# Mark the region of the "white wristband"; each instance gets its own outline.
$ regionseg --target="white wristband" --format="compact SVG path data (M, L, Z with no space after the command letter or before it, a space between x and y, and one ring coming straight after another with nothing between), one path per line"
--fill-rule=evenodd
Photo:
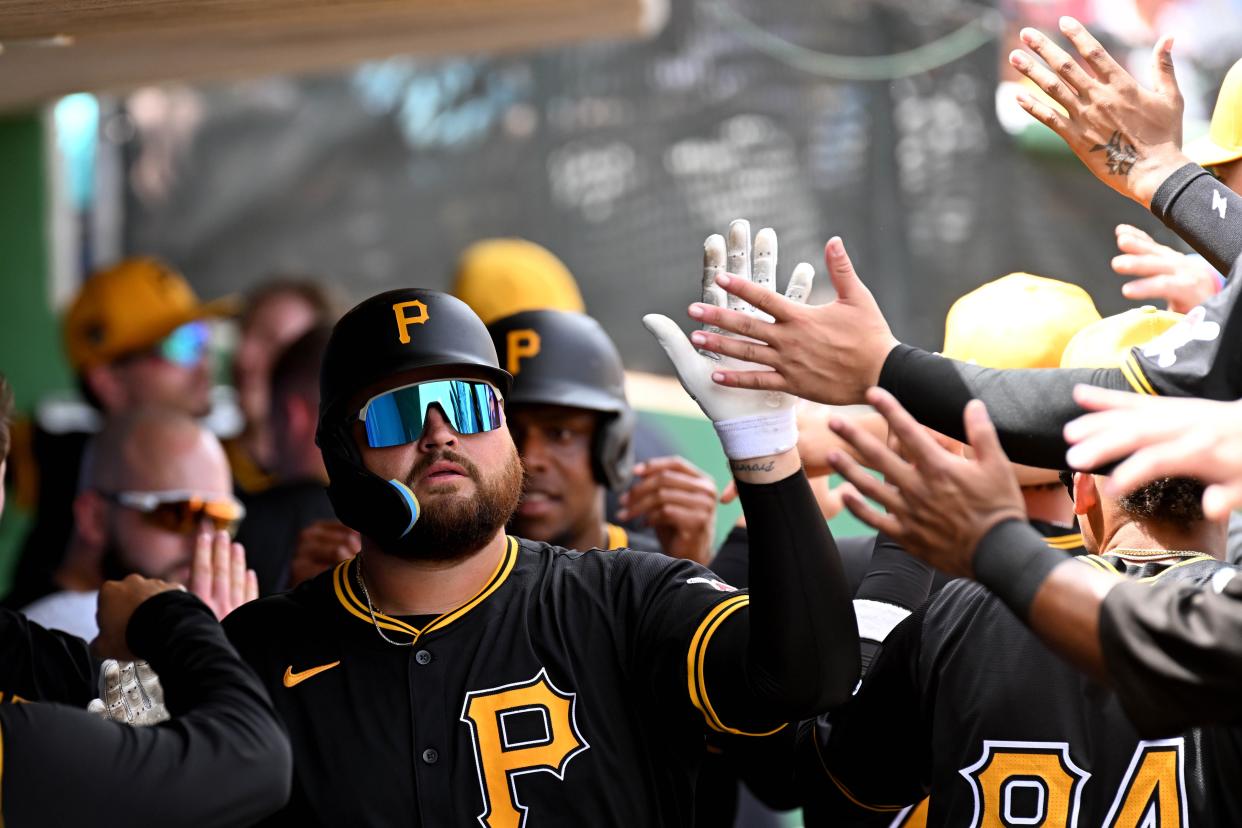
M779 454L796 447L798 434L795 415L791 407L768 414L753 415L719 421L714 424L725 454L731 460L742 460Z
M882 643L896 626L911 614L910 610L894 604L866 599L855 599L853 603L855 610L860 639Z

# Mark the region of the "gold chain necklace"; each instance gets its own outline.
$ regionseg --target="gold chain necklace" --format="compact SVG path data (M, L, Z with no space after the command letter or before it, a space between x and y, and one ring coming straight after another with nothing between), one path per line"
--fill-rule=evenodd
M394 646L409 647L416 645L416 640L412 639L406 642L393 641L385 633L376 616L376 611L370 598L362 573L362 558L360 553L356 558L357 563L356 580L363 594L366 601L370 617L377 632L384 641Z

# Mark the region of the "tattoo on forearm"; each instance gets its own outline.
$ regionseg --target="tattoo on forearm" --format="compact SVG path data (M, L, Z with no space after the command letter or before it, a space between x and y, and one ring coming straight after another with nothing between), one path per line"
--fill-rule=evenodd
M1106 163L1111 174L1118 175L1127 175L1138 159L1139 155L1135 146L1127 142L1124 135L1119 131L1114 131L1107 144L1097 144L1091 148L1090 152L1104 151L1106 155Z
M775 465L775 461L769 461L765 463L745 462L735 462L731 463L731 469L735 472L770 472L774 470Z

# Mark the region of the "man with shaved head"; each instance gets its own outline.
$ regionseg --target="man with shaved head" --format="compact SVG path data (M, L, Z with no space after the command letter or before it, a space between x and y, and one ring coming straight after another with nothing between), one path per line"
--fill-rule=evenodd
M258 595L253 572L246 572L244 549L230 540L244 512L232 493L232 479L226 456L217 438L187 414L165 409L145 409L115 417L88 445L79 492L73 505L75 527L68 557L54 577L62 589L28 606L24 611L35 622L91 640L97 632L95 617L98 587L106 580L122 578L131 573L187 585L196 594L196 567L220 567L217 594L199 595L221 617L237 605Z

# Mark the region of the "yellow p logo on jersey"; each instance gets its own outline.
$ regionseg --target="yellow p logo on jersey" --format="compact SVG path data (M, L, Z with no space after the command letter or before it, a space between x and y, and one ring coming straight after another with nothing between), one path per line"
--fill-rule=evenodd
M427 307L422 301L415 300L393 304L392 306L395 316L399 334L399 339L402 344L409 344L411 340L409 329L411 325L426 323L429 317ZM414 311L408 314L407 311Z
M469 725L475 749L484 809L477 819L488 828L521 828L526 822L527 808L518 801L515 777L528 773L547 772L562 780L568 764L573 757L590 748L577 729L574 710L577 694L562 692L551 683L544 669L533 678L523 682L467 693L460 721Z
M520 371L520 361L525 358L532 358L540 353L541 347L541 338L537 331L530 329L516 329L508 332L506 338L507 362L507 369L509 373L516 376Z

